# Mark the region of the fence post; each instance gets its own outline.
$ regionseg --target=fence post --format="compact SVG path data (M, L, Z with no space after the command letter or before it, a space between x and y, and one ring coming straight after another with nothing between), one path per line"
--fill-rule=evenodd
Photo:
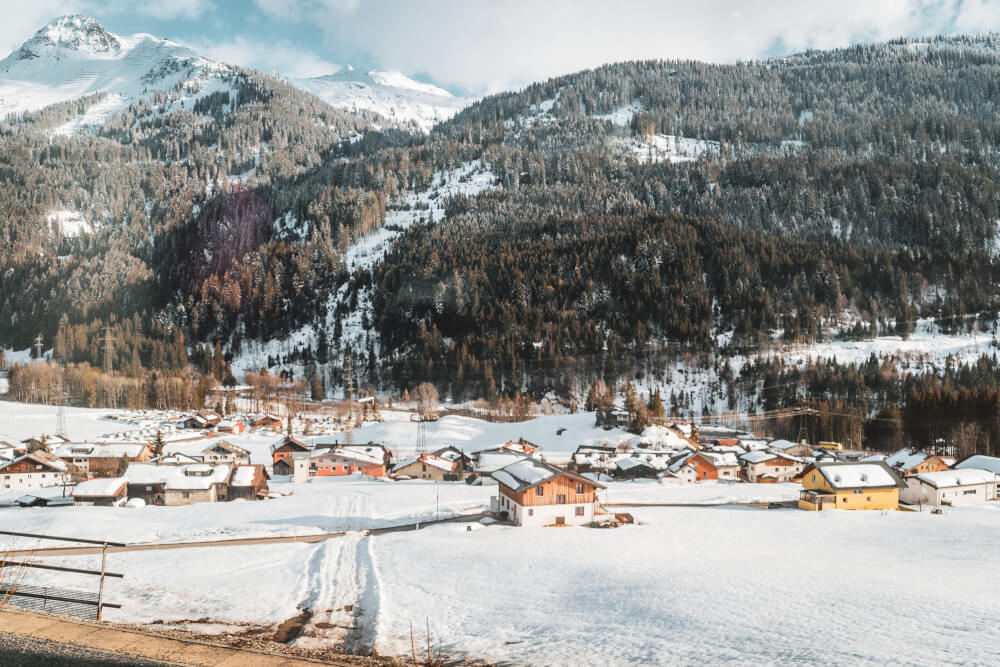
M100 621L102 616L102 611L103 591L105 576L106 557L108 545L105 542L102 547L102 557L100 578L97 609L97 620Z

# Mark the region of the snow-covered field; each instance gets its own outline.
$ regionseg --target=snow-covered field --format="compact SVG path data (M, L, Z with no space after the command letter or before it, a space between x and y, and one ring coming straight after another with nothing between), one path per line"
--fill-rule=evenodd
M287 544L111 554L108 567L127 576L108 583L107 598L125 605L107 613L110 620L147 623L158 621L211 632L274 627L305 609L312 611L300 645L331 643L362 650L375 646L381 655L409 655L411 621L419 643L429 620L432 647L451 657L530 665L716 664L723 661L750 664L996 664L1000 657L1000 632L994 620L1000 613L1000 572L993 565L1000 542L1000 505L947 510L944 515L901 512L813 513L733 507L630 507L639 524L613 530L522 528L465 523L443 524L419 531L367 536L357 533L318 544ZM0 523L18 530L137 539L211 535L213 527L227 536L355 528L433 514L435 489L448 510L471 511L487 502L489 489L461 484L387 483L351 479L296 485L292 496L264 502L133 509L79 508L0 510ZM617 482L609 491L612 496L680 502L788 496L788 485L714 485L679 487ZM33 582L78 587L68 574L32 572ZM96 556L58 559L73 566L93 567Z

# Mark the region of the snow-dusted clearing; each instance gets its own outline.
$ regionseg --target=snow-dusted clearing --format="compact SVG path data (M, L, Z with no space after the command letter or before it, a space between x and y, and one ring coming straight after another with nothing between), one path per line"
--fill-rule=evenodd
M46 217L46 220L52 232L67 237L75 237L93 232L93 228L80 212L68 210L58 210L50 212Z
M671 135L656 134L643 137L616 137L611 140L613 145L623 153L633 157L640 163L675 162L693 161L703 157L710 157L719 153L719 142Z

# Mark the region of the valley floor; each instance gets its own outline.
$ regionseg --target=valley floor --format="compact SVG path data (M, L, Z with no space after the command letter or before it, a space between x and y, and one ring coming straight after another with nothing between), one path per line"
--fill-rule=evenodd
M354 651L409 656L411 622L418 645L430 624L432 648L450 657L536 665L740 662L745 663L908 664L994 664L1000 661L1000 631L992 620L1000 614L1000 574L993 564L1000 545L1000 505L947 510L943 515L903 512L813 513L740 507L630 507L639 524L612 530L519 528L474 522L441 524L414 531L369 536L360 530L485 509L493 489L456 483L385 482L349 478L315 480L307 484L273 483L273 488L292 495L268 501L125 509L81 507L0 510L0 522L6 529L138 542L357 531L318 544L283 544L111 554L108 567L127 576L108 585L107 598L124 606L106 613L111 621L161 624L212 633L274 632L283 621L298 618L297 647L335 646ZM607 492L612 502L746 502L795 498L795 485L711 484L687 486L613 482ZM32 582L71 587L82 584L70 574L31 572ZM74 567L95 567L97 556L46 558Z

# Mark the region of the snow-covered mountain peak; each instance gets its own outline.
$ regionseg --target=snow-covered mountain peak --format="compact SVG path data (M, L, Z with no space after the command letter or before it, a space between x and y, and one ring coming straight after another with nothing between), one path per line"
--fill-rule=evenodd
M418 82L400 72L376 70L363 72L348 65L328 75L305 79L292 80L293 84L336 107L352 110L374 111L386 117L402 123L415 123L422 131L427 132L436 124L449 118L475 100L455 96L445 89L426 83Z
M121 51L121 42L116 36L109 32L95 19L82 15L67 15L54 20L42 28L19 48L15 56L20 60L37 58L49 55L59 57L59 50L84 52L93 56L101 54L113 55Z
M203 95L231 88L232 68L202 57L187 46L147 34L119 36L109 32L96 20L82 15L70 15L54 20L40 30L19 49L0 61L0 117L34 111L50 105L100 93L106 94L100 102L93 105L80 117L55 130L55 134L72 134L101 123L130 104L158 93L165 94L171 103L163 108L172 110Z

